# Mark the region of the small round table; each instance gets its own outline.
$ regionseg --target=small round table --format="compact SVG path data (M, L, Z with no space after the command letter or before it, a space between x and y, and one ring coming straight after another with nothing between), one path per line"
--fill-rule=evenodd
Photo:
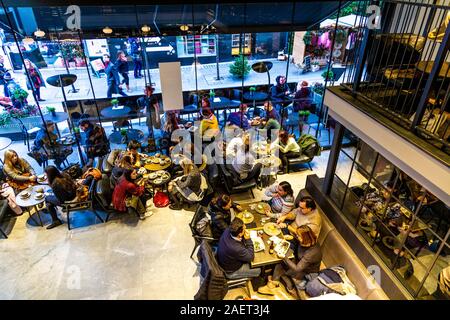
M236 107L240 105L236 103L225 97L217 96L218 97L214 97L210 98L211 107L212 109L230 107Z
M54 122L55 123L66 121L70 118L69 117L68 113L62 112L56 112L54 113L49 113L44 115L44 120L48 121L50 120Z
M131 111L131 108L126 106L120 106L116 107L112 106L104 109L100 112L103 117L111 119L112 118L126 118Z
M162 159L166 159L166 158L170 159L170 162L166 162L162 165L160 164L150 163L146 163L144 166L144 168L150 171L157 171L164 170L170 167L172 163L172 160L169 158L171 157L163 156Z
M141 130L135 129L127 129L126 137L128 137L124 140L128 141L133 140L141 141L144 137L144 133ZM128 143L123 141L124 136L122 135L120 131L114 131L109 137L109 141L115 144L119 144Z
M45 196L40 199L35 199L36 194L38 189L43 189L45 193L52 190L48 185L35 185L21 191L16 197L16 204L23 208L27 208L27 211L31 219L36 223L38 223L31 215L31 208L35 208L39 220L39 224L43 227L44 225L40 216L39 212L43 209L42 205L45 201ZM25 192L29 192L31 196L25 199L21 198L21 195L25 193Z

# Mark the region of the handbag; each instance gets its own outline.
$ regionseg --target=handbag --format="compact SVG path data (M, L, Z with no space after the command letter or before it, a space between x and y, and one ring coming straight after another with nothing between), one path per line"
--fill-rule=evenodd
M62 171L66 173L73 179L77 179L81 177L82 175L82 170L80 164L76 163L78 164L73 164L71 165L67 168Z
M154 206L160 208L168 206L170 203L170 201L168 196L166 193L159 191L157 191L154 196L153 198Z

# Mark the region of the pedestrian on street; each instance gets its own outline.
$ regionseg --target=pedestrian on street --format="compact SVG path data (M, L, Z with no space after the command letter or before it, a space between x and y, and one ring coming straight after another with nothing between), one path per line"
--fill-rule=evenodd
M120 84L121 85L125 84L127 89L127 92L131 92L129 85L129 78L128 74L129 68L128 60L123 51L119 50L117 53L117 58L116 63L119 74L123 77L123 79Z
M132 39L131 42L131 53L134 65L134 78L139 79L137 78L142 78L142 62L141 51L142 51L140 43L138 38L136 39Z
M35 64L28 59L24 59L25 67L25 77L27 73L28 73L31 84L29 80L28 82L28 76L27 79L27 86L28 90L34 90L36 94L38 101L45 101L45 100L41 98L40 87L46 87L45 82L39 69Z
M104 54L103 59L105 67L105 73L107 77L107 83L108 87L107 92L107 98L111 98L113 93L117 93L123 96L127 96L119 85L120 84L120 80L119 73L117 67L110 59L110 55L108 54Z

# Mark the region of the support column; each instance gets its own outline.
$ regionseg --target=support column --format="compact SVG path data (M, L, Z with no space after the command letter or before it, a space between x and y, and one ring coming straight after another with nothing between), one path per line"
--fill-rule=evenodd
M330 149L330 153L323 185L323 192L328 195L330 194L333 180L339 156L340 151L342 146L342 140L344 135L345 127L340 123L336 121L336 125L335 127L332 148Z

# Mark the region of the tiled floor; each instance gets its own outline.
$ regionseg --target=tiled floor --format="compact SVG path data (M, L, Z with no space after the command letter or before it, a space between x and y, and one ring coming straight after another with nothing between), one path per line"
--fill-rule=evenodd
M13 227L8 239L0 239L0 299L192 299L199 288L199 278L197 266L189 257L194 244L188 225L193 215L191 211L174 211L167 208L154 209L154 215L142 221L129 216L68 231L66 224L51 230L31 225L29 217L25 214L12 221ZM311 174L310 169L299 172L279 176L279 180L285 180L291 183L296 193L305 185L307 175ZM315 174L324 177L328 156L327 150L312 163ZM75 215L76 222L85 218L95 224L94 216L86 212ZM25 147L19 141L10 146L23 155ZM234 198L239 201L251 201L250 194L242 194ZM262 190L255 190L255 198L260 199Z

